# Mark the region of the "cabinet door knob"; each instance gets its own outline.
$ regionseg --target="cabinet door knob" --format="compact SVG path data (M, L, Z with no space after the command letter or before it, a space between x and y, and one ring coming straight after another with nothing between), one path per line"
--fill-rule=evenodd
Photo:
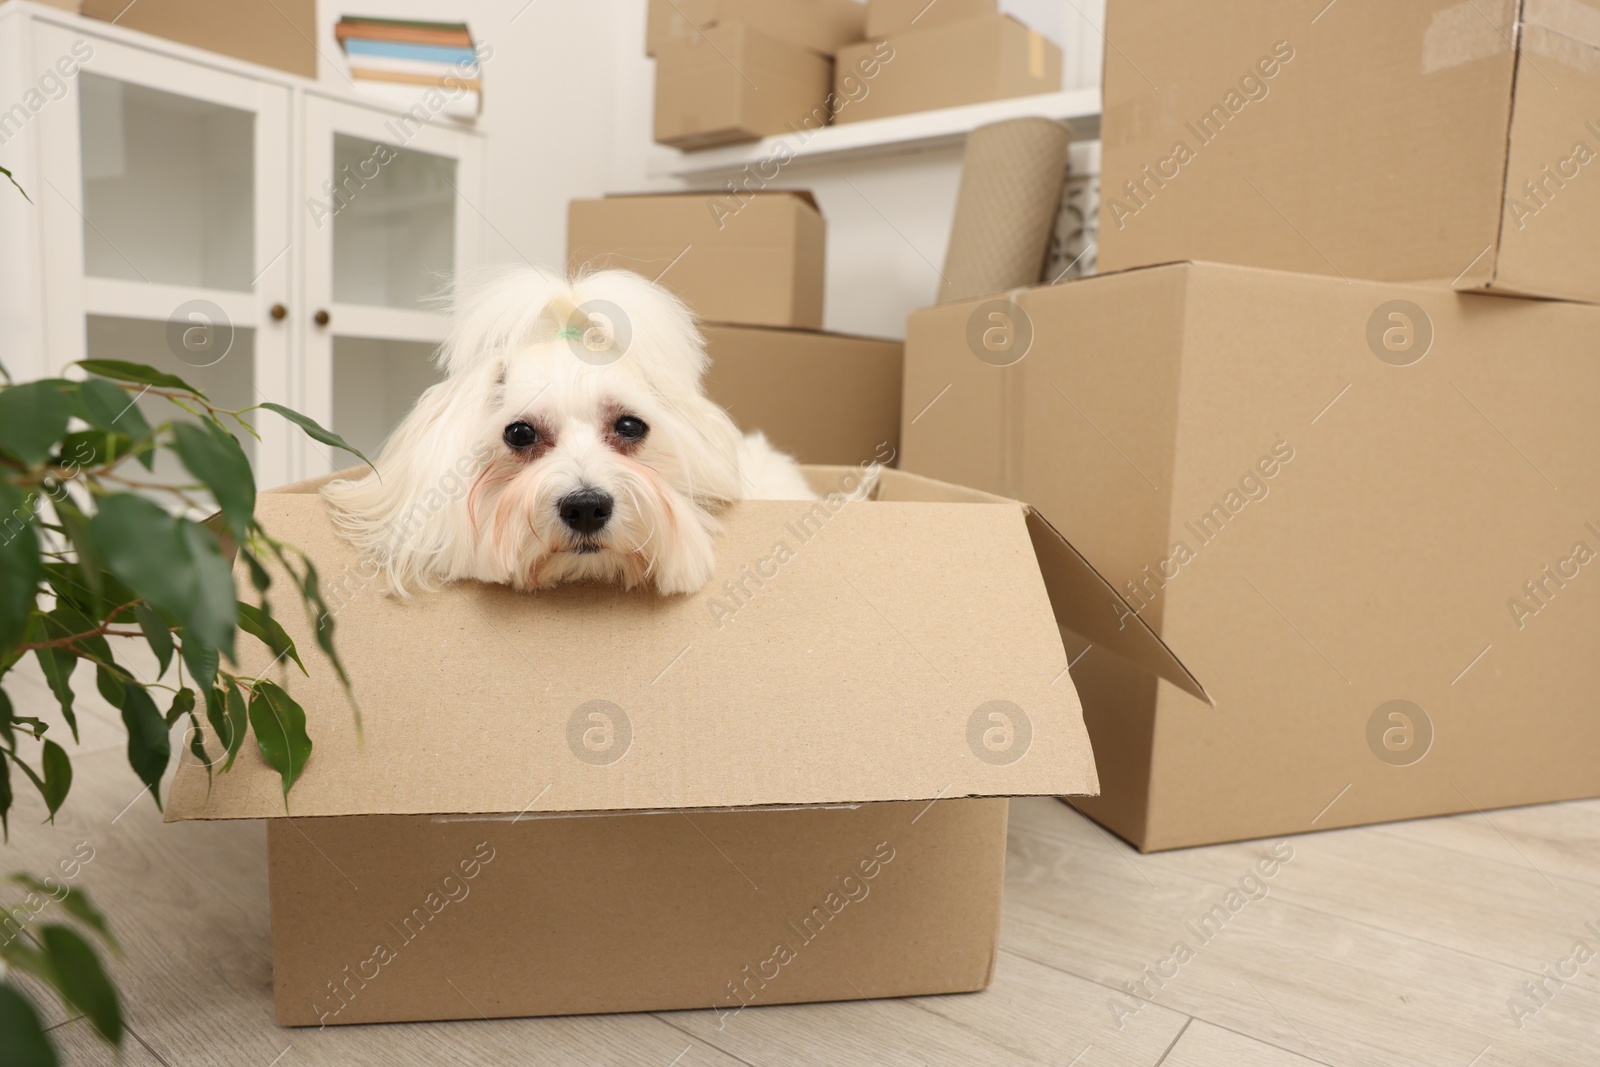
M285 305L281 303L276 303L271 306L269 314L274 321L281 321L287 316L288 311Z
M313 320L316 325L324 327L328 325L331 320L329 312L325 309L318 309L313 316Z

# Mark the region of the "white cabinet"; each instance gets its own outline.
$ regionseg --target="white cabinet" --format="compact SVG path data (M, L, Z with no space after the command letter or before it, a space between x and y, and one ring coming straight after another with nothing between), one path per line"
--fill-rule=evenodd
M53 374L79 358L125 359L178 373L229 409L273 400L304 411L366 451L374 448L434 375L430 356L445 330L445 316L427 302L452 273L479 262L483 138L442 118L427 124L305 80L28 3L0 4L0 156L34 203L0 187L0 325L7 339L0 359L18 379ZM349 463L267 415L254 420L264 439L245 442L265 487Z

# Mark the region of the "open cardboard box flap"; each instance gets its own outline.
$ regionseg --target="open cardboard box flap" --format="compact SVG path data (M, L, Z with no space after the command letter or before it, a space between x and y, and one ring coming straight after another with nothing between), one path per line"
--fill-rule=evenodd
M716 199L725 195L722 191L692 190L658 190L638 192L606 192L602 198L609 200L659 198L667 197ZM805 189L764 189L757 193L748 195L772 197L792 197L802 202L820 215L820 207L812 191Z
M281 620L310 667L310 677L273 666L305 709L315 748L286 805L278 778L249 744L226 775L186 762L174 779L169 820L372 814L502 815L841 804L959 797L1095 794L1099 783L1055 618L1090 637L1116 620L1104 604L1115 592L1046 524L1020 503L892 470L882 472L873 500L845 498L864 479L859 468L807 468L824 502L747 501L727 509L713 582L696 595L669 598L607 586L573 585L531 595L469 581L401 600L385 595L356 551L337 536L312 481L258 496L262 526L305 552L318 566L366 729L362 739L335 674L315 652L311 619L280 609ZM1119 632L1149 661L1162 658L1160 643L1141 623ZM247 675L268 669L267 655L250 652L240 668Z

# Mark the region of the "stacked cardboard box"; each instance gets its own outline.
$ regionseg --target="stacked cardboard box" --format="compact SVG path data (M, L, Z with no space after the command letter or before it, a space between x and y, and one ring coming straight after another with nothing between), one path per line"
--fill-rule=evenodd
M1098 607L1112 627L1152 627L1171 656L1129 656L1093 634L1073 639L1078 680L1106 791L1082 808L1146 850L1600 794L1600 721L1591 712L1600 664L1587 650L1600 626L1600 585L1583 577L1600 552L1600 428L1592 408L1600 389L1600 306L1469 294L1465 290L1600 300L1600 189L1582 174L1594 151L1600 37L1576 6L1515 2L1480 10L1443 0L1406 5L1344 0L1315 19L1264 1L1204 8L1168 0L1112 0L1105 91L1101 276L920 311L909 320L903 463L908 469L1033 501L1117 590Z
M712 362L707 388L745 430L763 430L775 446L810 464L852 464L871 459L891 463L898 452L903 346L898 342L822 331L826 226L814 199L803 191L772 191L735 196L703 192L662 195L617 196L572 202L569 209L568 260L573 269L623 268L656 280L680 295L703 322Z
M651 0L648 8L646 54L656 58L655 141L688 150L757 139L807 127L828 124L833 51L864 37L866 10L857 0Z
M870 0L867 19L867 40L838 50L835 58L833 103L835 123L845 123L1060 90L1063 60L1059 46L1012 18L997 12L996 0L947 0L934 4L909 0Z
M310 78L318 77L318 56L315 41L319 32L316 0L236 0L225 5L208 0L142 0L136 4L121 0L83 0L80 6L83 15L182 43Z

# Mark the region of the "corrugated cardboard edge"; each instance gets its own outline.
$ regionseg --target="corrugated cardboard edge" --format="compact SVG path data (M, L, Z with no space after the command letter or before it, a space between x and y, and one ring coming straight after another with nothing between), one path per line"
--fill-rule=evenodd
M725 190L706 189L708 190L671 190L616 193L608 192L602 195L601 200L648 198L679 198L702 197L720 198L727 195ZM785 196L794 198L803 202L819 215L821 215L820 205L811 191L804 189L763 189L751 195L755 197L774 197Z
M1514 15L1511 41L1507 45L1512 51L1513 70L1505 120L1506 137L1502 147L1501 207L1494 240L1450 283L1459 292L1485 292L1520 297L1551 299L1579 299L1575 297L1553 297L1548 293L1527 293L1499 282L1499 260L1505 237L1506 201L1514 195L1509 171L1516 123L1517 88L1525 72L1525 54L1531 52L1549 60L1587 70L1587 65L1573 62L1573 55L1581 55L1600 67L1600 10L1578 0L1518 0Z
M826 339L834 339L903 346L904 342L896 339L869 335L848 333L796 326L784 326L731 322L707 319L702 319L700 324L705 327L711 327L802 335Z

